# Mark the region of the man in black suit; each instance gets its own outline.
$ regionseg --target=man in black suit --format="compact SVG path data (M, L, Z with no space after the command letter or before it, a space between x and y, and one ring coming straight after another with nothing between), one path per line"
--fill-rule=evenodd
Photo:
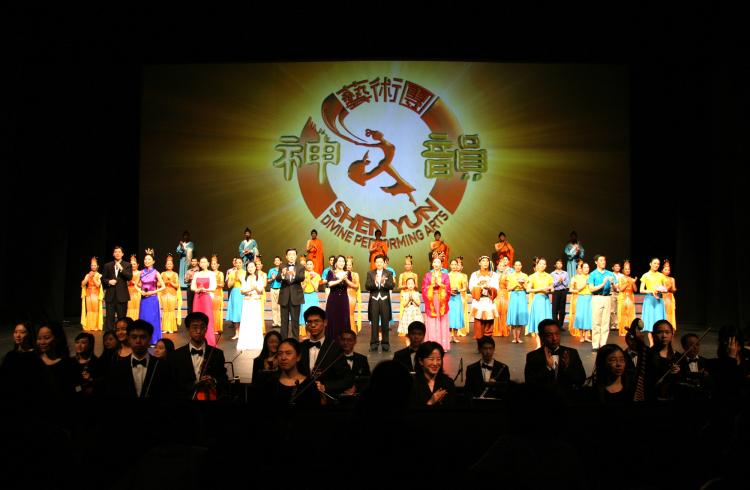
M527 354L524 373L526 383L548 386L560 391L564 394L581 387L585 381L586 375L579 355L576 349L571 348L560 345L561 327L557 321L550 319L545 319L539 323L538 330L542 343L541 347Z
M132 350L131 356L125 360L115 362L109 370L105 382L105 391L108 396L119 398L139 399L152 398L164 398L168 396L171 388L171 372L167 362L149 355L148 351L154 328L150 323L143 320L135 320L127 326L127 332L128 342Z
M468 366L466 372L466 389L473 397L490 398L502 398L507 391L510 380L510 375L508 365L494 359L495 347L495 343L492 337L485 336L478 341L481 355L481 360Z
M307 309L304 314L305 326L310 337L300 344L301 350L301 359L298 365L299 372L315 379L319 392L334 395L338 394L351 387L354 381L354 375L344 358L344 353L339 345L333 338L325 337L326 322L326 312L316 305Z
M300 305L304 303L304 295L301 284L304 280L305 274L305 267L297 263L297 254L296 249L287 249L286 254L286 264L280 265L277 279L281 284L279 295L278 304L280 308L281 320L281 327L280 332L283 339L291 337L297 339L299 338L299 323Z
M389 323L392 317L390 292L394 287L394 278L390 271L384 270L386 257L383 255L378 255L375 259L376 269L368 271L365 287L370 293L368 305L368 316L371 326L371 331L370 352L376 352L381 341L383 353L389 351ZM382 342L379 338L379 333L382 333Z
M176 350L169 357L172 367L176 393L179 398L188 399L194 399L199 384L215 387L219 399L228 396L229 392L228 379L225 366L225 359L223 351L208 344L205 339L208 322L208 316L202 312L191 312L185 319L185 324L189 332L190 342Z
M114 247L113 253L114 261L105 264L101 281L104 289L104 299L106 307L106 315L105 330L110 330L114 328L115 316L119 319L126 317L127 307L127 303L130 298L128 288L128 283L132 278L132 267L130 263L122 260L124 252L120 245Z
M340 334L339 343L344 355L344 360L354 376L354 380L353 385L344 391L345 394L351 395L362 392L369 382L369 378L371 374L369 363L367 357L354 351L357 340L357 333L350 329L346 329Z
M416 372L417 363L416 358L416 353L418 348L424 341L426 330L424 323L417 321L415 321L409 324L407 335L410 341L409 346L394 353L393 360L398 362L408 369L412 373Z

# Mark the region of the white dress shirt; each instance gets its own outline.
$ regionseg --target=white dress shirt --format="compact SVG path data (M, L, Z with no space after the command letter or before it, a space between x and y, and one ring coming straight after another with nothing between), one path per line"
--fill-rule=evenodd
M204 354L200 355L191 355L191 358L194 369L195 377L196 381L200 381L200 375L201 367L203 360L206 355L206 345L205 341L201 346L196 347L192 343L189 343L189 348L192 349L202 350Z
M139 361L145 358L147 366L149 361L149 355L147 354L141 359L135 358L135 354L131 354L131 366L133 378L137 396L140 398L147 371L147 367L140 365L132 368L132 362L134 359Z
M312 373L321 349L316 346L312 346L309 350L309 365L310 373ZM321 337L321 338L317 340L309 339L313 342L320 342L321 348L325 341L325 337Z
M376 286L381 287L382 285L384 271L382 270L376 270L376 276L375 283L376 281ZM384 300L388 297L378 292L376 296L372 298L379 301Z

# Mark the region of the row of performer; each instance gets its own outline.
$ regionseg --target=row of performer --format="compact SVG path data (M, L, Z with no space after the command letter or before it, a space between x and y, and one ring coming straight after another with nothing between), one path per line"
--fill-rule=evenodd
M445 270L441 257L433 258L432 267L420 281L410 256L405 258L404 271L397 276L384 254L377 256L374 269L367 272L364 285L355 269L352 257L332 256L326 269L318 274L311 259L298 260L295 249L287 249L284 262L278 255L267 274L259 256L243 265L241 257L233 259L233 267L224 274L216 256L193 258L186 274L188 311L202 311L209 316L208 337L213 346L227 322L233 326L239 350L260 349L265 328L264 309L269 295L274 327L280 327L284 337L306 335L300 317L307 308L319 305L319 290L325 289L330 335L335 337L345 329L362 330L362 285L369 293L368 318L372 326L370 350L390 350L389 334L392 321L398 320L398 335L405 335L411 321L422 321L428 326L427 338L440 343L447 352L452 342L469 333L470 319L474 321L474 339L490 336L512 336L512 343L523 343L522 334L532 335L539 345L536 327L542 319L555 319L561 325L565 324L567 295L571 294L568 328L582 342L591 342L594 350L606 344L610 329L622 334L636 316L635 300L636 278L631 276L631 263L616 264L608 271L606 256L595 257L596 267L592 272L588 263L581 261L573 278L568 275L562 259L557 259L553 273L546 272L548 262L543 258L536 259L531 274L524 274L522 262L501 255L496 271L489 256L480 257L477 270L467 277L462 258L453 258ZM123 250L117 246L113 252L114 261L107 263L100 274L97 258L92 258L90 270L82 281L82 304L81 323L86 330L110 329L117 317L142 318L155 326L152 345L165 333L175 333L181 321L182 286L171 256L167 257L164 271L155 270L153 250L146 250L141 271L135 256L128 262L123 260ZM659 259L652 259L649 271L640 277L640 292L645 295L641 315L646 326L664 318L676 325L674 296L676 285L667 262L662 268ZM390 292L397 286L400 290L401 303L398 319L392 314ZM105 324L103 302L107 305L107 320ZM226 308L223 289L229 290Z

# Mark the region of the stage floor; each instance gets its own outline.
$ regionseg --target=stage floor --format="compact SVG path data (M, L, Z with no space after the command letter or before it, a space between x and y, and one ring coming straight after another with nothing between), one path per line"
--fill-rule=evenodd
M509 337L494 337L496 344L495 358L509 365L511 380L522 381L526 354L536 348L536 340L528 335L523 337L524 344L512 344ZM228 326L218 345L224 352L226 361L232 361L235 375L243 383L250 383L252 375L252 361L260 351L247 351L240 353L235 349L236 340L230 340L234 333L234 329ZM480 359L474 337L460 337L460 342L451 345L451 349L445 357L444 366L446 373L452 377L457 374L462 359L465 366ZM369 346L370 328L369 323L365 322L359 335L355 351L368 356L371 369L381 361L391 359L394 352L406 346L405 337L399 337L394 334L396 327L391 327L391 352L368 352ZM596 354L592 352L591 343L580 343L565 330L561 344L578 349L587 375L591 374ZM716 357L717 339L717 330L709 334L701 343L701 354L708 358ZM676 351L682 351L679 340L680 336L689 332L701 335L706 328L693 325L682 324L678 326L673 345ZM0 353L4 354L12 348L12 326L4 328L0 334ZM187 332L182 325L178 333L163 335L173 341L178 348L188 342ZM71 350L74 353L73 338L82 331L80 325L64 327ZM617 336L617 331L611 331L608 341L625 347L624 338ZM91 332L95 335L96 343L95 351L98 355L102 350L102 332ZM459 376L455 383L459 386L463 384L463 379ZM228 366L230 378L232 375L231 370ZM269 321L266 328L270 328Z

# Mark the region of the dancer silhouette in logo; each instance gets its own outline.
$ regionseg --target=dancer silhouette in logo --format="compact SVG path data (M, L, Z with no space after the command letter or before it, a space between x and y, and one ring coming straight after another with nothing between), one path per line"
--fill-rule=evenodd
M365 152L362 159L354 161L349 167L348 172L349 178L360 185L365 186L367 181L376 177L383 172L385 172L397 181L391 186L380 188L385 192L395 196L399 194L406 194L411 202L416 205L416 202L412 195L415 190L415 188L402 178L396 170L392 167L392 163L396 149L394 145L385 139L382 132L375 130L367 129L365 135L377 141L377 143L363 143L357 142L358 145L373 148L378 148L383 152L384 156L372 170L367 171L366 166L371 162L368 158L369 154L369 150Z

